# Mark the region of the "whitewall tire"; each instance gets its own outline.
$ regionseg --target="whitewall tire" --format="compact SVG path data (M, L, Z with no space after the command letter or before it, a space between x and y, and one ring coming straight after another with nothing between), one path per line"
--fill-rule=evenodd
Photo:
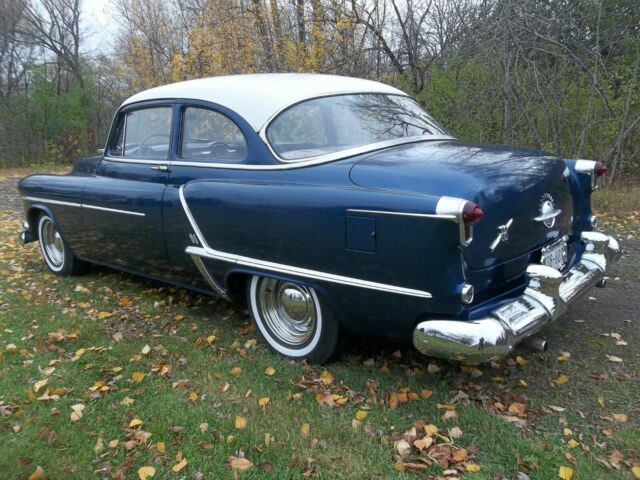
M334 318L322 304L313 288L294 282L279 280L267 277L253 276L249 282L247 295L249 310L260 336L274 351L290 358L320 363L328 361L336 350L339 328Z
M37 226L38 238L42 255L46 265L52 273L62 276L81 274L86 268L86 263L80 260L75 258L68 244L65 242L51 217L47 213L43 213L38 217Z

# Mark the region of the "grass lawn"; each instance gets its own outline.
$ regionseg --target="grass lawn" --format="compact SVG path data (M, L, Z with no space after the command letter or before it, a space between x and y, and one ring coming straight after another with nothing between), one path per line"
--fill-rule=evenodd
M279 478L429 478L434 477L482 479L515 478L519 471L534 479L640 478L640 402L638 318L622 314L603 326L587 309L569 314L548 329L548 338L556 339L547 355L522 351L498 364L465 366L423 358L407 347L353 340L340 360L325 366L299 364L277 357L259 342L244 307L97 267L83 277L61 278L47 273L36 243L22 248L17 241L21 218L16 212L0 212L0 478L144 478L145 467L153 467L156 479ZM624 238L636 243L640 230L639 222L611 222ZM637 275L637 269L620 269L620 283Z

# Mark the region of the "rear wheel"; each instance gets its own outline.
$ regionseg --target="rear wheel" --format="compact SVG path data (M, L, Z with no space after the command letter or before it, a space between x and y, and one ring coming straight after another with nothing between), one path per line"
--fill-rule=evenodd
M334 354L338 341L339 328L335 319L327 309L323 307L314 289L297 283L258 276L253 276L248 285L248 303L252 318L261 337L273 350L290 358L320 363L328 361Z
M69 246L62 237L51 217L47 214L43 212L38 219L37 229L40 248L47 267L55 274L60 276L77 275L85 272L88 264L74 257Z

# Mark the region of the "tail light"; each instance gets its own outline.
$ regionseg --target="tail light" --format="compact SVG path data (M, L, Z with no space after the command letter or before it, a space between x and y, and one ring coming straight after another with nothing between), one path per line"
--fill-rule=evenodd
M594 173L596 177L599 177L603 175L608 171L608 167L603 163L599 161L595 163L594 169Z
M467 201L463 206L462 215L462 219L464 224L469 225L476 224L484 217L484 213L480 206L471 201Z

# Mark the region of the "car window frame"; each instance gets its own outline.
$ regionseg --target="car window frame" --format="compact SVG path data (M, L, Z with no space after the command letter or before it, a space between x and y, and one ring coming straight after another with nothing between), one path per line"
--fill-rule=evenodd
M120 109L116 114L109 133L104 154L104 158L119 161L135 163L165 164L173 159L175 128L175 102L171 101L155 101L136 104L128 105ZM165 157L156 159L128 157L124 154L126 142L126 126L128 114L137 111L163 107L171 110L171 119L169 135L169 144L167 153ZM123 153L119 155L114 154L113 149L117 136L116 134L118 125L123 117Z
M183 102L177 106L177 120L178 124L175 155L175 159L172 163L176 165L198 163L204 166L210 166L215 167L225 165L252 165L246 161L250 158L250 143L245 132L239 123L218 108L209 104L199 103ZM198 109L211 111L226 118L235 126L242 135L245 145L245 155L241 160L227 161L213 159L197 158L187 158L182 156L185 122L185 115L188 108Z

